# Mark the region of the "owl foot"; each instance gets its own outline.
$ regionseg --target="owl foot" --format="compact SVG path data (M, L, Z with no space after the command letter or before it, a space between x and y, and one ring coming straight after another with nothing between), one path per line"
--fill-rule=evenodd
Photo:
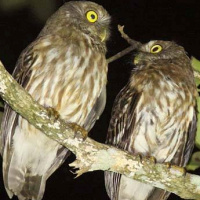
M140 162L141 162L143 156L141 155L143 154L139 154L139 153L135 155L137 160Z
M54 120L55 123L56 119L57 121L60 116L59 112L57 111L52 107L47 107L46 109L48 113L49 118Z
M175 170L179 172L180 172L181 175L185 176L186 174L186 169L183 167L178 166L174 165L170 168L174 168L172 169Z
M87 138L88 134L88 131L87 131L82 127L78 125L75 123L71 123L69 124L70 126L74 131L75 132L74 137L74 138L83 139L83 141Z
M156 158L152 156L147 156L147 159L151 162L155 164L156 164Z
M168 168L172 167L171 166L171 163L169 162L165 162L164 165Z
M148 163L156 164L156 158L152 156L148 155L143 156L143 159L142 160Z

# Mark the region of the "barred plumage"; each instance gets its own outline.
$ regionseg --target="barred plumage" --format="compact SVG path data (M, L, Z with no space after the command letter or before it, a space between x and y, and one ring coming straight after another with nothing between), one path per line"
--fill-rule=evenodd
M138 53L135 59L136 67L132 73L128 83L121 91L118 95L114 103L110 125L108 130L107 143L128 151L134 154L141 154L145 156L154 156L157 162L169 162L181 166L185 166L189 158L193 148L196 129L196 104L197 90L194 82L193 71L188 58L183 48L172 42L162 41L152 41L143 45L138 49ZM160 189L157 189L149 185L132 180L118 174L107 172L105 174L105 183L108 194L112 200L162 200L167 199L170 193ZM156 52L151 52L158 44L161 50Z
M105 57L106 49L105 42L108 38L109 34L109 24L110 18L107 12L100 6L95 3L82 1L75 1L66 3L50 18L36 40L23 51L19 59L13 75L16 79L32 96L37 102L47 107L52 107L60 114L61 118L69 122L74 122L82 126L89 131L101 114L105 106L106 98L105 87L107 80L107 62ZM6 105L2 126L3 138L3 146L2 150L3 162L3 174L5 187L10 197L14 194L18 196L19 200L23 200L27 199L38 200L42 199L45 188L45 183L48 178L64 161L69 154L68 150L46 136L13 111L10 107ZM92 10L97 14L98 18L96 22L91 22L86 17L86 13Z

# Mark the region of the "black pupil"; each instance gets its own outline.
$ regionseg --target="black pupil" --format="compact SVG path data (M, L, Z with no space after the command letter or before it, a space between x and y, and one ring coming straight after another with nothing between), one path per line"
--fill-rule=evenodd
M160 48L156 47L154 49L153 47L153 52L155 52Z
M93 14L91 14L91 18L94 19L95 19L95 15Z

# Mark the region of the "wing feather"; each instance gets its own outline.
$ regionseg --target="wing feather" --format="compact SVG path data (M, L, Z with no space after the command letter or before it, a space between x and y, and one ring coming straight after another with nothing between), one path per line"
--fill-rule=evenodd
M106 143L120 148L126 150L128 145L127 144L134 128L135 120L135 114L133 114L140 98L140 94L136 91L130 88L129 84L127 84L120 92L117 96L114 102L114 105L112 110L111 119L109 127L108 132ZM107 192L111 199L117 199L118 192L119 190L121 175L116 173L110 172L105 172L105 181Z
M184 161L183 166L187 166L186 165L188 162L192 153L194 146L195 138L197 127L197 108L195 108L195 112L193 118L193 119L190 124L187 136L187 141L184 153Z
M33 55L32 46L34 45L32 44L24 50L21 54L16 65L15 69L12 74L15 79L18 83L24 87L28 81L30 77L31 66L36 60L36 56ZM5 104L4 110L1 127L2 133L2 139L1 154L3 155L5 145L6 141L8 146L7 148L10 149L15 128L16 128L18 116L16 112L12 110L12 109L9 105ZM31 59L27 60L27 58L32 58L32 61Z
M105 107L106 101L106 86L104 86L100 95L97 99L87 118L84 124L85 129L89 131L91 130L91 129L94 125L96 121L97 120L98 120L102 113Z

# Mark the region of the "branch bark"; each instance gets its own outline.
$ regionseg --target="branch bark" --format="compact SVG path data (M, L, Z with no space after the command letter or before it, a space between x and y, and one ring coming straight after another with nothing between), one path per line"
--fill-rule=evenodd
M61 119L57 119L53 116L49 116L49 112L35 101L32 98L12 77L5 69L0 61L0 94L5 101L15 110L32 124L52 139L55 140L69 149L76 155L76 161L69 165L75 168L79 168L77 171L77 176L89 171L102 170L107 170L123 174L128 177L174 193L183 198L188 199L200 199L200 178L199 176L186 173L184 169L176 166L170 166L166 164L162 164L156 163L154 159L141 158L140 156L133 156L128 153L107 145L99 143L89 138L83 140L82 137L74 137L74 134L77 130L84 133L84 129L78 126L74 126L74 124L66 123Z

